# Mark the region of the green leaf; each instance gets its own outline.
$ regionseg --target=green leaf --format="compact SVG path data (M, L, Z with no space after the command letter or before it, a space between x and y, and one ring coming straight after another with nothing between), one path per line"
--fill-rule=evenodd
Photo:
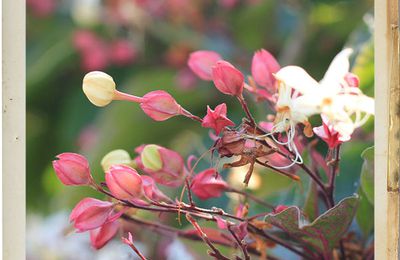
M363 191L369 202L373 205L374 205L374 147L369 147L362 152L361 156L364 160L361 171L360 181L361 183L361 188Z
M290 207L283 211L277 214L271 214L265 217L266 222L283 230L293 237L307 244L325 256L329 256L332 250L349 227L355 214L359 200L359 196L353 196L344 199L335 206L321 215L310 224L304 224L304 222L301 218L301 213L298 207Z
M364 239L368 238L369 235L372 231L374 227L374 207L369 201L364 192L361 188L359 188L360 202L357 210L356 217L357 224L358 224L360 228L363 235Z
M318 216L319 211L318 206L318 190L315 182L311 181L309 189L303 210L309 221L311 221L315 220Z

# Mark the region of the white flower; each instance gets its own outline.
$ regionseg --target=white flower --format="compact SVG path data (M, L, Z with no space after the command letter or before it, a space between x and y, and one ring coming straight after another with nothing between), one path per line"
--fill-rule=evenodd
M343 136L349 136L353 133L354 129L360 126L366 122L369 116L374 114L374 100L364 95L360 89L353 82L348 82L350 65L349 61L349 57L352 53L352 49L344 49L334 58L329 67L322 80L318 82L314 79L303 69L297 66L288 66L284 67L277 72L275 76L278 83L278 99L276 105L277 112L271 133L253 138L260 138L265 136L269 136L275 141L280 144L288 146L288 149L294 153L295 157L290 165L279 167L275 167L282 169L290 167L295 164L301 164L303 161L294 142L297 123L305 124L304 133L308 136L312 135L312 128L308 120L310 116L318 114L327 119L334 130ZM283 142L276 140L273 134L278 132L286 132L287 141ZM355 75L350 74L354 80Z
M335 130L344 135L351 135L355 128L359 127L367 121L368 117L374 113L374 101L372 98L365 96L359 88L350 85L345 81L346 76L349 72L349 57L352 53L352 49L343 49L332 61L324 77L319 83L315 80L302 68L295 66L286 66L276 73L276 77L279 82L279 96L277 104L277 118L275 122L277 132L288 131L290 125L307 122L308 117L315 114L320 114L325 115L333 126Z

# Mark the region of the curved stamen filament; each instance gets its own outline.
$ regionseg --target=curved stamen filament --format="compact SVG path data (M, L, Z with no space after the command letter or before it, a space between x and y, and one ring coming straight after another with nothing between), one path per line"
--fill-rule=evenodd
M286 122L282 121L273 126L271 130L271 132L263 135L259 135L255 136L246 134L241 135L244 137L249 138L256 140L263 140L263 138L270 136L275 142L281 145L287 145L289 151L293 151L295 155L295 159L291 159L290 158L291 162L289 165L283 166L276 166L269 164L272 167L276 169L286 169L291 167L296 164L302 164L303 160L300 154L294 141L296 131L295 126L295 124L291 123L288 131L286 131L287 138L287 142L282 142L276 139L274 135L275 133L279 133L275 129L279 127Z

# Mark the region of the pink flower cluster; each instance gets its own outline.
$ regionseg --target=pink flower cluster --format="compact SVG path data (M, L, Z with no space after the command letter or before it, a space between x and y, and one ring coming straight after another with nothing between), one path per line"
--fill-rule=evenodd
M251 68L252 76L255 83L263 88L259 89L255 85L251 86L247 85L244 80L244 75L230 63L223 60L221 56L216 52L204 50L193 52L188 59L188 65L193 72L200 78L204 80L212 80L219 91L225 94L236 96L241 96L244 87L259 96L259 97L271 100L277 89L275 78L273 74L280 70L280 66L276 59L267 51L263 49L254 53Z
M98 36L93 32L88 30L77 30L73 36L73 42L74 46L81 56L81 66L86 71L105 69L109 64L113 64L117 66L125 66L134 62L137 56L137 51L134 45L129 41L125 39L119 39L112 42L111 43L107 42Z
M55 0L27 0L26 3L28 8L32 11L35 16L40 17L47 17L54 13L55 9L56 9L57 5Z
M174 203L173 201L158 188L156 183L170 187L177 187L182 185L188 175L188 170L184 164L183 158L177 152L157 145L156 156L155 160L160 160L161 165L152 167L152 165L146 167L142 160L148 161L155 158L146 158L143 151L146 146L142 145L135 150L139 154L134 161L143 174L139 174L135 169L125 165L112 165L105 173L105 184L109 191L109 195L113 198L135 205L144 206L162 202ZM90 231L91 244L94 248L99 249L103 247L108 241L114 237L120 227L118 219L125 213L126 209L121 209L115 211L117 204L107 201L103 201L92 198L84 198L75 207L72 211L70 216L70 220L78 232ZM102 187L96 184L91 174L88 161L82 155L74 153L64 153L57 156L57 160L53 160L53 167L58 177L63 184L72 186L83 185L93 186L96 189L104 191ZM208 169L197 174L191 182L190 188L195 195L201 199L206 199L220 197L223 191L227 190L228 185L214 169Z

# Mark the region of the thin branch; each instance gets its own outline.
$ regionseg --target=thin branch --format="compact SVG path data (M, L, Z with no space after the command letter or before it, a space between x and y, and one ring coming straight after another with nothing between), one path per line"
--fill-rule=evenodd
M121 200L115 197L110 193L102 188L102 187L97 185L96 189L104 194L122 202L126 206L145 210L159 212L177 213L180 212L187 214L189 213L194 216L207 220L216 221L212 215L217 215L226 217L237 220L243 222L247 220L227 213L222 210L223 209L213 208L212 210L200 208L196 206L192 207L182 202L180 206L174 205L163 204L157 203L153 205L160 206L157 208L137 205L127 201ZM308 257L305 254L289 244L275 236L267 234L263 230L258 228L252 224L248 222L248 227L249 231L253 230L253 232L270 240L280 245L301 256L306 259L313 259ZM203 213L209 214L210 215L201 214Z
M193 200L191 191L190 187L190 183L188 177L185 178L185 183L187 191L188 198L189 202L192 207L195 207L195 204Z
M327 163L330 167L330 173L329 177L328 190L330 207L332 207L335 205L334 196L335 184L335 180L337 175L340 158L340 149L341 145L339 144L337 147L332 150L328 151L333 154L333 157L331 161ZM342 238L339 242L339 248L343 259L347 258L346 257L345 247L344 246Z
M182 230L172 227L156 222L139 219L135 217L124 214L120 217L125 220L137 225L141 227L146 226L151 230L158 233L163 235L167 235L171 234L172 236L176 235L183 238L195 241L204 241L198 234L190 233L184 230ZM234 247L233 243L225 242L222 240L214 240L209 238L212 243L227 247ZM254 248L251 247L247 249L249 253L259 256L262 254ZM276 259L270 256L269 255L268 259Z
M123 237L122 239L123 243L127 244L139 257L142 260L147 260L147 259L136 247L133 242L131 233L129 231L129 238L127 239Z
M194 115L185 109L183 108L181 108L181 115L185 116L191 119L200 123L204 122L203 121L201 118L195 115Z
M201 228L195 220L190 214L186 214L186 217L187 219L193 226L197 231L205 243L210 247L213 252L213 253L210 252L209 254L217 259L226 260L230 260L230 259L226 257L216 248L208 237L202 230Z
M227 226L227 228L228 230L234 238L238 244L242 251L245 258L245 260L250 260L250 257L247 250L247 245L245 244L240 240L232 229L232 227L229 223Z
M250 123L254 128L256 125L255 121L252 115L244 98L243 95L237 97L242 107L245 112L248 119L249 119Z

